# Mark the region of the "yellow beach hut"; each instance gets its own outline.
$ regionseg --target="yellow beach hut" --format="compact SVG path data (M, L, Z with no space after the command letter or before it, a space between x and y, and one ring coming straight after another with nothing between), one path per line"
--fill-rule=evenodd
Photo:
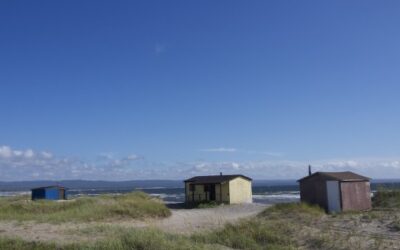
M222 175L222 172L220 175L198 176L193 177L184 181L185 185L185 201L188 203L205 202L214 201L220 203L234 204L245 203L252 203L252 179L243 175Z

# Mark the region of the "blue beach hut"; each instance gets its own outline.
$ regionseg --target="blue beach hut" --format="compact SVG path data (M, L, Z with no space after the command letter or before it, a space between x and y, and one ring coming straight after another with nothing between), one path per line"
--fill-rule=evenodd
M42 187L31 189L32 193L32 200L42 199L51 200L65 200L66 198L66 190L64 187L60 186L49 186L45 187Z

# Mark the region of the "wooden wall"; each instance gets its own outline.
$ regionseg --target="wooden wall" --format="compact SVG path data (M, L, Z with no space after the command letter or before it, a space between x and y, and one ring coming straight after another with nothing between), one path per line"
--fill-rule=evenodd
M316 204L325 209L326 210L328 209L326 183L326 181L321 179L317 176L315 176L307 179L301 182L300 183L300 191L301 201L304 202L311 204Z
M360 181L356 182L341 182L341 187L342 207L342 211L361 210L367 210L371 209L370 183L366 181Z

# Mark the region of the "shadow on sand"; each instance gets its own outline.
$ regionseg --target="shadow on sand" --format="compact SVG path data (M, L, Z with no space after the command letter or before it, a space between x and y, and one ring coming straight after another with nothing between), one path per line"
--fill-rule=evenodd
M180 203L166 203L165 205L170 209L189 209L194 208L189 206L186 203L182 202Z

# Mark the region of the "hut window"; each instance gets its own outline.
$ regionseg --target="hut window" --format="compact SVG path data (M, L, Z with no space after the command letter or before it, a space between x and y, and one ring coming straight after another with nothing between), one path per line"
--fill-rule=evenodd
M209 185L204 185L204 192L209 192Z
M189 190L192 192L194 192L195 188L194 184L190 184L189 186Z

